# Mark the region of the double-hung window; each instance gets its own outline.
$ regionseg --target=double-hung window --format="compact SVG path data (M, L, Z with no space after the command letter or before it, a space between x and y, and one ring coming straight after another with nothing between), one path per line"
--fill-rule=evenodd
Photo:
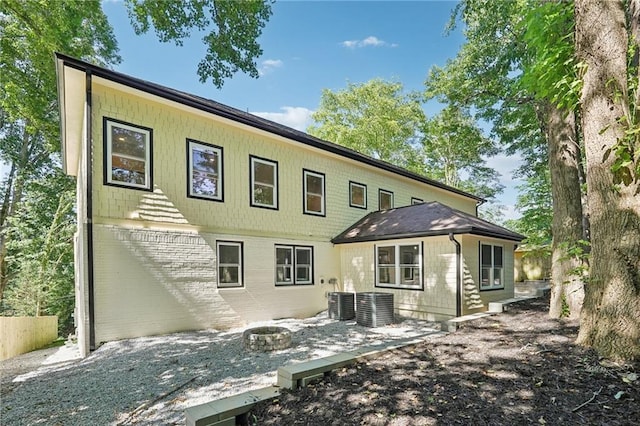
M279 286L290 285L306 285L313 284L313 247L308 246L275 245L275 284Z
M351 181L349 183L349 195L350 207L353 207L365 209L367 208L367 189L366 185Z
M378 194L379 196L379 210L383 210L392 209L393 207L393 192L381 189L380 189Z
M273 209L278 209L278 163L274 161L269 160L253 156L250 156L251 205L252 206Z
M218 287L222 288L243 287L243 246L242 242L224 241L217 241L216 245L217 255Z
M376 287L398 288L419 289L423 289L422 264L422 245L418 243L413 244L406 244L384 245L376 246Z
M103 121L104 137L104 183L106 184L152 191L152 129L127 123L105 117Z
M217 201L223 201L223 164L222 147L207 144L193 140L187 139L188 169L188 197L199 198Z
M500 289L504 288L503 248L502 246L482 243L480 245L480 289L483 290Z
M306 214L325 216L325 175L322 173L310 171L305 169L303 172L303 183L304 199L303 212Z

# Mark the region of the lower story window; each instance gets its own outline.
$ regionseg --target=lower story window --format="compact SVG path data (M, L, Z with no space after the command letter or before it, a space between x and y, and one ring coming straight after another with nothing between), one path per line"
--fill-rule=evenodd
M241 242L217 241L218 280L218 287L224 288L239 287L243 287L243 246Z
M398 244L394 245L376 246L376 269L377 273L376 286L381 287L413 288L421 289L423 287L422 270L422 248L421 244Z
M504 288L503 248L502 246L480 243L480 290L500 289Z
M308 246L275 245L275 285L306 285L313 284L313 247Z

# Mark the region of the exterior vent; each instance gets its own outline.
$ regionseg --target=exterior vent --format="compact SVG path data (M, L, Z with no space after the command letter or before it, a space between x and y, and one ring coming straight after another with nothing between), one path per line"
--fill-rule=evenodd
M342 292L330 292L328 295L328 314L330 319L336 319L341 321L353 319L355 316L354 297L354 293Z
M357 304L356 320L357 324L368 327L375 327L382 326L393 323L394 316L393 297L393 293L370 292L356 293L356 306Z

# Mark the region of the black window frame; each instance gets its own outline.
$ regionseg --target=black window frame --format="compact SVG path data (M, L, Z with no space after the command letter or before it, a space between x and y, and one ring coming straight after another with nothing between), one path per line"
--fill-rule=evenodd
M378 210L389 210L394 208L394 193L391 191L383 189L379 189L378 192ZM390 207L385 209L382 208L382 194L389 195L390 197Z
M250 190L249 188L250 206L253 207L262 208L272 210L279 210L279 172L278 161L252 155L249 155L249 176ZM273 205L258 203L255 201L254 192L255 177L254 166L254 162L259 162L265 164L271 164L274 168L274 184Z
M315 265L314 250L314 246L283 244L274 244L274 284L276 287L280 287L303 286L314 285L314 269ZM291 278L290 282L278 280L278 249L284 249L291 250L292 254L292 262L289 267L291 270ZM298 259L297 250L307 250L310 252L309 277L308 283L307 281L298 280L297 272L298 266Z
M504 245L485 242L480 241L479 244L478 265L479 263L478 287L480 291L488 291L505 290L505 276L506 278L504 262L505 250ZM486 265L483 261L483 247L490 247L491 259L491 263ZM488 279L489 285L483 285L483 271L488 265L489 273ZM500 249L501 253L501 265L497 266L495 262L496 254L496 249ZM500 268L500 286L494 285L495 281L495 270Z
M220 240L216 240L216 274L217 288L222 289L232 289L243 288L245 287L244 274L244 244L242 241ZM220 270L222 266L220 262L220 245L233 246L239 248L239 256L238 275L239 283L230 285L221 285L221 281L220 279L221 275Z
M349 206L355 208L363 209L367 210L367 186L368 185L353 181L349 181ZM362 188L363 190L363 200L364 204L362 205L354 204L353 201L353 188L354 186L358 186Z
M325 173L320 172L307 169L303 169L302 178L302 187L303 197L302 201L303 207L303 214L315 216L326 217L326 177ZM307 176L309 176L321 178L322 182L321 206L321 211L317 212L312 210L308 210L307 195Z
M153 192L153 129L148 127L128 122L105 116L103 116L103 185L150 192ZM112 133L110 129L114 125L124 129L129 128L128 130L140 133L146 134L147 138L147 150L145 150L145 185L124 182L113 179L113 173L112 156L113 146Z
M425 271L424 244L423 240L416 242L408 242L386 243L376 244L374 247L374 287L388 289L403 290L424 291L425 283ZM380 282L381 274L380 268L379 253L379 248L389 248L394 247L394 259L393 268L395 278L400 278L400 282L390 283L384 283ZM401 247L411 247L417 245L419 260L418 264L404 263L400 257ZM410 285L402 284L402 280L407 278L403 274L407 272L407 267L411 267L411 275L413 278L413 269L418 269L420 276L418 284L414 285ZM384 265L391 265L390 262Z
M187 168L187 197L197 199L218 202L224 202L224 151L223 147L193 139L187 137L186 142ZM193 162L192 150L195 146L193 145L198 145L218 151L218 178L219 196L210 196L199 194L193 192Z

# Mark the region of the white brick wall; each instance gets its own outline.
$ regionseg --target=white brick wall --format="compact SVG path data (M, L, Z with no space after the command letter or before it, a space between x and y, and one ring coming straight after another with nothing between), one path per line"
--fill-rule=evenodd
M294 241L299 245L314 245L315 286L274 287L274 244L289 244L293 241L229 235L205 234L98 225L95 229L95 313L96 343L117 339L195 329L235 327L253 321L287 317L307 317L326 309L325 292L333 289L320 283L321 279L337 276L338 262L329 243ZM244 288L218 289L215 244L218 239L244 242Z

